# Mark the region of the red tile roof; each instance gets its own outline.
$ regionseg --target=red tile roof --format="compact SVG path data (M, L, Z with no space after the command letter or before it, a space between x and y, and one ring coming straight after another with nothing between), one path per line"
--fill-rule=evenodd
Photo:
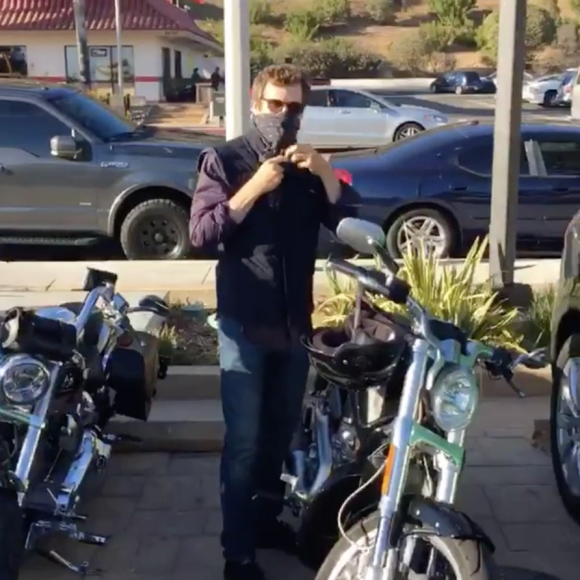
M51 31L74 30L73 0L0 0L0 31ZM189 13L177 7L168 0L120 0L122 16L122 30L181 31L191 32L212 40L211 36L201 30ZM114 0L85 0L85 17L88 30L115 30L115 15Z

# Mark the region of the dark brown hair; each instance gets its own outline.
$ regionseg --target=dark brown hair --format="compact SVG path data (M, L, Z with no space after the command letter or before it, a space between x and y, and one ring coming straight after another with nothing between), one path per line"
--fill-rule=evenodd
M262 97L265 86L269 83L281 87L286 87L296 85L300 85L302 89L302 99L304 103L310 91L310 83L305 71L296 65L290 64L275 64L265 68L255 77L252 87L252 99L256 104Z

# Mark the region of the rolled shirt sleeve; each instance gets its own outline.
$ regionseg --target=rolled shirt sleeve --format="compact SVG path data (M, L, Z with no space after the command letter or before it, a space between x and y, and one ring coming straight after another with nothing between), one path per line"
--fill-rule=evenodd
M215 149L207 149L201 153L198 162L198 180L191 207L189 229L191 244L197 248L205 248L223 243L234 230L237 225L231 216L227 202L233 193L226 177L222 163Z

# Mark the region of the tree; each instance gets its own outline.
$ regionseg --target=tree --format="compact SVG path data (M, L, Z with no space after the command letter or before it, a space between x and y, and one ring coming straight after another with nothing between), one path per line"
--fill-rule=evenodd
M466 24L469 19L469 12L475 8L477 4L477 0L430 0L430 9L437 17L442 24L448 26L462 26Z
M571 9L579 16L580 16L580 0L569 0L569 4Z
M534 0L533 3L547 11L554 20L558 28L562 23L561 12L558 0ZM580 7L580 1L579 4Z

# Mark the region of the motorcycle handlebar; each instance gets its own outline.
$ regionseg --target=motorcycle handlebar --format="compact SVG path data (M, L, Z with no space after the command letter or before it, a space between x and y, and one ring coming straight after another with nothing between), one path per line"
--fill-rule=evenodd
M329 260L328 264L330 268L355 279L361 285L367 290L381 294L397 304L404 305L408 303L411 289L408 283L398 278L393 274L389 277L382 271L361 267L339 258L334 258Z

